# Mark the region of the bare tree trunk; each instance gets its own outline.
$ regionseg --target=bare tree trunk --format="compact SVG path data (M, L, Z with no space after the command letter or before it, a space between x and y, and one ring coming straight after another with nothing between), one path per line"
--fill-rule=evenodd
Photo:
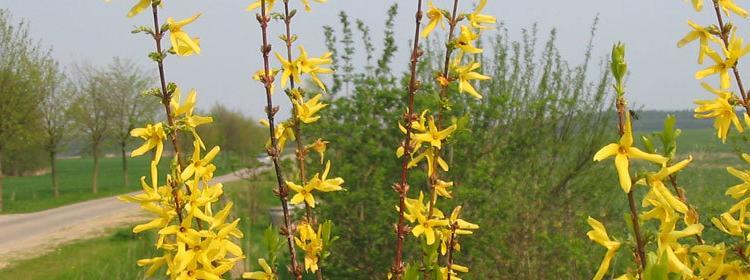
M50 163L51 169L52 185L55 199L59 197L59 189L57 173L56 164L56 152L54 151L50 151Z
M0 211L4 210L3 209L3 179L4 177L2 169L2 149L0 149Z
M120 143L121 147L122 167L123 177L124 183L124 187L127 188L129 187L128 166L127 158L126 153L126 143L127 142L123 141Z
M93 148L93 153L94 165L92 183L92 189L93 193L97 193L98 191L98 185L97 187L99 168L99 156L98 152L99 148L99 143L94 143Z

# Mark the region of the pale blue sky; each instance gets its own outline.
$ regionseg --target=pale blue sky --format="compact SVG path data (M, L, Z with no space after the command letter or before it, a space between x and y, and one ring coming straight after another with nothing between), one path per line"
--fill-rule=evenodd
M714 23L715 19L706 9L700 14L695 13L685 0L529 0L524 1L490 0L485 11L506 23L512 37L517 39L521 29L538 22L541 35L555 26L559 32L559 46L565 58L580 63L592 20L598 13L601 20L595 43L594 56L601 57L607 54L613 42L622 41L628 45L628 57L631 73L627 87L631 102L641 104L650 109L691 109L693 99L712 97L700 88L692 74L702 66L695 64L697 48L694 44L678 50L675 43L688 31L687 18L703 24ZM169 15L181 20L199 11L204 15L186 29L191 35L201 37L202 55L185 58L169 58L166 63L167 78L185 88L196 88L199 92L199 107L207 108L217 101L258 118L262 116L264 103L262 88L249 78L252 72L260 68L260 32L253 14L243 10L252 0L241 1L233 0L166 0L162 21ZM148 67L153 66L145 56L153 47L150 39L142 35L131 35L132 26L150 24L150 13L143 13L133 18L125 18L126 13L136 0L117 0L107 3L103 0L0 0L0 8L8 8L15 17L29 20L33 36L54 47L53 55L65 65L80 62L103 64L109 62L113 56L131 58ZM300 12L295 19L294 32L300 34L300 40L312 55L319 55L323 50L322 25L336 25L338 11L345 10L354 18L362 19L373 27L373 36L376 41L382 38L382 22L387 8L396 1L400 6L400 14L396 21L399 52L396 58L397 69L404 69L407 58L408 41L413 29L413 16L416 0L329 0L327 4L313 3L313 13ZM734 16L741 28L741 34L750 34L747 21ZM447 7L452 0L434 0L437 5ZM276 50L281 50L281 42L272 35ZM282 32L277 22L273 34ZM287 103L279 93L277 103ZM292 0L292 4L299 8L301 1ZM468 0L462 5L473 6Z

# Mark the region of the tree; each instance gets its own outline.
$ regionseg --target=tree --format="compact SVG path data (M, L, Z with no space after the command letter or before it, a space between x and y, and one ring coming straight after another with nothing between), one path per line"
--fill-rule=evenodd
M112 102L109 98L105 82L106 76L103 71L89 66L84 66L79 69L79 75L75 91L76 96L71 107L71 113L75 122L85 136L90 142L91 151L94 162L92 180L92 192L97 194L98 188L99 159L101 147L111 129L110 127L112 112Z
M109 100L118 106L112 106L110 125L115 140L120 149L122 161L123 182L125 187L129 186L128 173L128 165L127 146L131 138L130 131L136 127L153 121L156 116L159 103L149 102L148 97L141 93L148 88L152 82L151 76L148 71L138 67L133 61L114 58L112 62L103 72L103 78L104 88L108 89Z
M2 165L3 154L12 141L18 141L31 134L28 128L34 124L36 120L37 109L40 99L40 95L37 89L37 81L40 76L37 67L38 62L49 58L49 52L42 50L37 43L30 38L27 23L22 21L15 24L9 10L0 10L0 115L2 119L0 123L0 211L3 207L2 189L3 171Z
M54 197L59 197L59 189L56 164L56 157L63 145L63 141L69 136L69 129L72 123L69 110L72 100L74 88L68 81L56 62L52 61L48 61L43 67L43 73L42 80L40 84L43 97L40 106L41 123L44 133L43 147L49 156L52 181L52 188L54 193Z

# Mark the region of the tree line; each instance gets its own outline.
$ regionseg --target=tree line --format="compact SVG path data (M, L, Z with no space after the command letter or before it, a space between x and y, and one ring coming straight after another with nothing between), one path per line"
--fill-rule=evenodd
M92 193L98 193L98 177L101 157L106 154L119 154L122 160L123 186L130 186L133 180L128 177L128 160L132 146L131 130L158 117L158 104L144 99L153 98L144 93L156 84L150 69L144 69L132 60L115 57L105 65L80 64L64 67L52 57L50 48L43 45L29 34L29 22L22 20L16 21L8 10L0 10L0 212L3 204L3 177L33 175L42 170L51 172L50 190L57 199L61 193L58 181L57 161L61 154L70 155L89 156L93 158L91 189ZM225 165L238 168L247 164L261 148L262 141L257 139L262 132L256 121L237 111L216 103L207 114L213 115L217 125L202 130L207 144L220 145L226 150Z

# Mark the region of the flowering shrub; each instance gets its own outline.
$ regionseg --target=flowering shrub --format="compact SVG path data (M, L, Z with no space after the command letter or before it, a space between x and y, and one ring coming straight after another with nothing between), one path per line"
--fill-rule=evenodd
M450 86L454 85L458 94L465 93L477 99L483 98L470 83L474 80L487 80L491 78L475 71L481 66L475 55L483 52L477 45L480 31L491 28L485 24L495 24L495 18L481 13L487 1L480 0L474 11L468 14L457 14L459 1L454 0L451 11L440 9L431 0L428 4L429 8L426 13L429 23L420 33L422 13L422 1L417 1L416 23L410 67L411 77L409 82L407 106L403 122L399 127L405 136L401 144L396 151L396 155L402 159L401 180L394 185L394 189L399 195L399 203L396 207L400 215L396 227L397 242L395 246L395 257L389 276L398 279L418 279L419 275L418 271L422 271L425 278L444 279L458 278L458 272L468 272L469 268L454 263L455 252L460 250L459 236L470 234L480 226L459 218L461 206L454 208L450 216L446 217L437 205L437 197L452 198L451 189L455 183L441 179L441 172L449 171L449 166L442 156L444 145L453 132L457 130L457 124L445 125L445 119L451 108L449 93L455 93ZM438 85L438 95L441 105L435 116L424 110L419 115L415 113L414 98L421 85L417 78L417 64L422 53L419 43L420 37L427 37L438 26L444 29L446 21L448 25L447 41L442 72L436 74L435 80ZM424 201L424 193L420 191L417 199L407 197L410 187L407 181L407 174L410 168L416 167L425 162L428 176L427 183L430 189L428 201ZM404 238L409 232L420 241L423 258L419 264L404 264L402 259ZM445 264L440 264L439 255L445 255ZM464 22L457 37L456 30L460 22ZM409 226L406 221L414 224Z
M655 139L643 136L643 141L646 151L635 148L631 122L632 117L627 108L623 79L627 69L624 45L618 44L613 48L611 67L615 79L616 105L619 121L620 141L603 147L594 157L595 162L613 157L621 187L626 194L630 208L630 228L635 240L620 240L610 237L602 223L589 216L588 223L593 229L587 233L589 238L607 249L606 253L594 279L602 279L607 272L615 254L624 245L633 245L634 264L619 279L750 279L750 273L747 269L749 248L745 232L747 228L746 213L749 200L746 196L748 189L748 172L731 167L726 167L729 173L743 181L739 184L731 187L725 193L739 201L718 217L711 217L711 224L725 234L737 238L729 238L724 242L714 243L701 237L705 227L700 221L696 208L689 204L685 191L676 184L677 174L692 162L692 156L678 161L675 156L680 131L674 129L675 117L666 118L664 132L656 134L662 145L658 150L654 145ZM688 20L691 31L676 44L681 48L695 40L699 40L698 63L703 64L707 56L714 64L695 73L695 78L700 80L713 75L719 75L719 85L717 89L704 82L700 83L702 87L716 96L713 100L696 100L695 118L713 118L717 137L724 143L733 127L741 134L750 124L748 110L750 104L736 64L750 49L737 34L737 27L729 21L730 14L747 18L748 13L731 0L712 0L713 11L718 24L704 26ZM630 165L633 160L645 161L655 169L631 174ZM636 206L633 188L639 185L647 186L648 190L641 203L642 210ZM695 0L691 2L696 12L703 9L703 0ZM733 76L740 96L730 90ZM651 219L658 225L653 233L648 227ZM740 107L744 125L737 115L736 107ZM741 157L750 164L750 156L744 153Z
M161 87L150 89L147 93L159 98L165 110L166 123L160 122L133 129L130 135L144 139L144 143L130 154L134 157L153 151L149 177L140 177L143 193L130 196L121 196L120 199L129 202L139 203L142 208L156 216L150 221L132 228L134 233L150 230L157 230L158 238L155 245L162 255L137 261L139 266L150 266L146 275L152 275L162 267L166 267L166 275L173 279L218 279L232 268L236 262L244 258L243 252L234 239L242 238L243 234L238 228L239 219L228 221L232 206L231 202L217 212L213 206L223 193L222 183L211 183L216 167L211 162L221 150L217 146L202 155L206 148L195 128L213 122L211 117L194 115L197 95L195 90L190 91L185 100L181 102L181 93L176 84L165 82L164 60L171 54L177 56L189 56L200 53L199 41L186 33L184 28L198 18L200 14L176 22L171 16L164 25L159 22L158 12L162 4L159 0L144 0L138 2L128 14L128 18L134 16L150 7L153 13L153 27L142 26L135 28L134 33L145 33L155 40L155 51L148 56L158 64ZM164 141L170 141L173 149L170 173L163 177L158 176L157 166L163 155ZM193 150L191 159L182 159L177 135L181 130L193 138ZM167 33L171 43L169 50L162 47L162 40ZM159 184L160 179L166 183Z
M320 91L326 93L326 87L318 75L333 73L332 69L326 68L331 62L331 53L326 53L319 57L310 57L303 46L299 45L299 55L295 58L293 54L293 45L298 37L291 33L292 20L297 13L295 9L290 9L290 0L283 0L283 14L273 12L275 1L258 0L247 7L248 11L260 10L257 19L260 24L263 44L261 48L264 64L264 68L256 72L252 79L260 81L265 88L267 101L266 112L268 118L261 123L268 127L270 138L267 142L266 149L273 162L278 187L274 190L282 205L284 220L284 224L280 231L286 238L291 263L289 269L296 279L302 279L304 272L315 273L318 279L323 279L322 260L329 254L328 250L335 237L330 236L333 224L330 220L320 224L314 214L317 193L341 191L344 180L339 177L328 178L332 163L328 160L323 171L307 178L306 158L310 151L318 154L320 163L324 162L325 153L329 142L319 138L312 143L306 144L303 137L303 126L317 122L321 118L316 114L328 105L321 102L322 92L310 97L313 90L302 88L303 76L310 78ZM271 45L268 41L268 25L272 16L284 22L286 33L280 36L286 47L286 55L274 53L280 65L279 69L271 68L269 60ZM279 108L273 106L271 97L275 90L274 79L281 72L280 85L284 90L293 108L291 118L278 124L273 120ZM296 145L297 180L284 180L284 175L279 164L280 156L288 141L294 141ZM274 257L269 256L270 264L264 259L257 260L264 270L242 274L244 279L274 279L277 264ZM305 215L302 220L293 223L288 204L296 205L304 203ZM299 266L295 245L304 252L303 267ZM307 0L302 0L306 12L311 12L311 6ZM289 200L290 190L295 192ZM321 3L325 0L315 0Z

